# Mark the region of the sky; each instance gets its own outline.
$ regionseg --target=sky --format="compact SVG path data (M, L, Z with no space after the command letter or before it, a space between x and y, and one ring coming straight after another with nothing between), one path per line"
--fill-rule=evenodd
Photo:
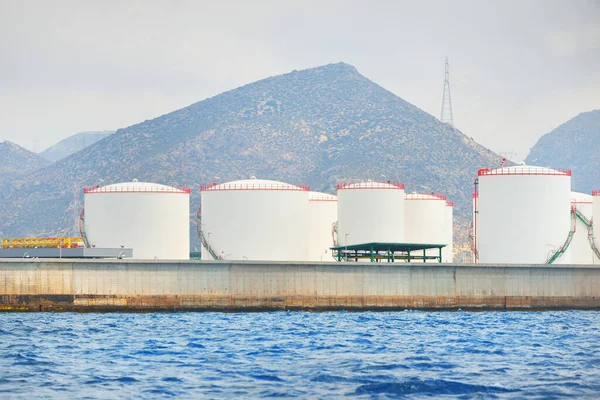
M38 152L75 133L96 130L114 130L156 117L254 81L283 73L343 61L356 67L361 74L439 119L444 81L444 58L449 57L451 93L455 127L485 146L516 161L524 159L538 138L580 113L600 108L600 0L404 1L303 0L299 1L205 1L101 0L54 1L0 0L0 140L8 140Z

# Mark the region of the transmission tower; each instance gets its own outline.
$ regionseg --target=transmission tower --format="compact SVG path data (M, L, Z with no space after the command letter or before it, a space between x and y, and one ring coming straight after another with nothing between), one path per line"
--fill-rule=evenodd
M449 66L448 57L446 57L445 62L445 77L443 95L440 121L454 126L453 119L452 107L450 90L449 75Z

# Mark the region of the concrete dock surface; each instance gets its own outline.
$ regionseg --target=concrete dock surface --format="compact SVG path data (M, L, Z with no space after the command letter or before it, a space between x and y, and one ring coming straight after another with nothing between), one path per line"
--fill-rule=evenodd
M326 262L320 263L213 261L15 259L0 259L0 311L71 311L82 312L219 311L231 312L242 311L311 310L315 311L344 310L362 311L367 310L552 310L585 309L600 310L600 265L513 265Z

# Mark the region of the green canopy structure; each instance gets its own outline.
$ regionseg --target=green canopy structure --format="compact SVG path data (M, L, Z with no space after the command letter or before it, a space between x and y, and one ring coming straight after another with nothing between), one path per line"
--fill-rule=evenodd
M341 262L350 260L357 261L360 259L368 259L372 262L388 261L386 262L404 261L408 262L417 261L427 262L427 260L437 260L440 264L442 261L442 248L446 246L445 244L425 244L403 243L391 243L371 242L373 243L356 244L344 246L336 246L329 248L332 250L334 258ZM427 249L438 249L438 255L427 255Z

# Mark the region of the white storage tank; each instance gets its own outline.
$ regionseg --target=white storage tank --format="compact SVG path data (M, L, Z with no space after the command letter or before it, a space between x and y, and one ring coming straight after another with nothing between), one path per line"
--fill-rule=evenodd
M574 236L569 248L571 252L571 263L576 264L593 264L595 256L589 241L588 238L588 227L593 211L593 197L588 194L577 192L571 192L571 205L573 210L577 210L578 216L575 220L575 226L576 228Z
M208 244L218 258L229 260L300 261L306 261L308 256L309 209L308 186L299 186L277 181L257 179L253 178L220 184L213 184L201 187L201 230ZM212 259L207 251L203 248L202 259Z
M189 260L190 245L189 188L182 189L154 183L141 182L135 181L94 187L84 189L84 229L89 245L99 248L133 248L133 259Z
M309 227L308 246L309 252L308 257L308 261L333 261L330 248L333 246L333 225L337 220L337 196L325 193L311 191L309 194Z
M338 242L340 246L375 242L388 243L404 243L404 220L405 216L404 209L405 198L404 185L393 182L368 182L338 184Z
M478 170L478 190L476 222L477 248L480 263L533 264L544 264L567 243L572 227L570 203L571 171L531 166L513 166L504 168L492 169L486 168ZM553 264L569 264L571 260L570 252L566 251L563 255L553 261Z
M446 196L441 194L425 194L412 193L406 194L404 208L405 206L405 231L404 240L406 243L419 244L447 244L446 211ZM440 253L438 249L429 249L425 253L430 256L436 256ZM429 260L429 262L439 262L436 260ZM444 260L444 252L442 252L442 260Z
M442 250L442 260L449 263L453 262L453 211L454 203L451 201L447 201L446 205L445 232L445 239L444 243L447 245Z
M592 219L593 231L592 229L593 237L594 249L596 256L594 260L594 264L600 264L600 256L599 258L600 250L600 190L595 190L592 192L593 200L593 214Z

